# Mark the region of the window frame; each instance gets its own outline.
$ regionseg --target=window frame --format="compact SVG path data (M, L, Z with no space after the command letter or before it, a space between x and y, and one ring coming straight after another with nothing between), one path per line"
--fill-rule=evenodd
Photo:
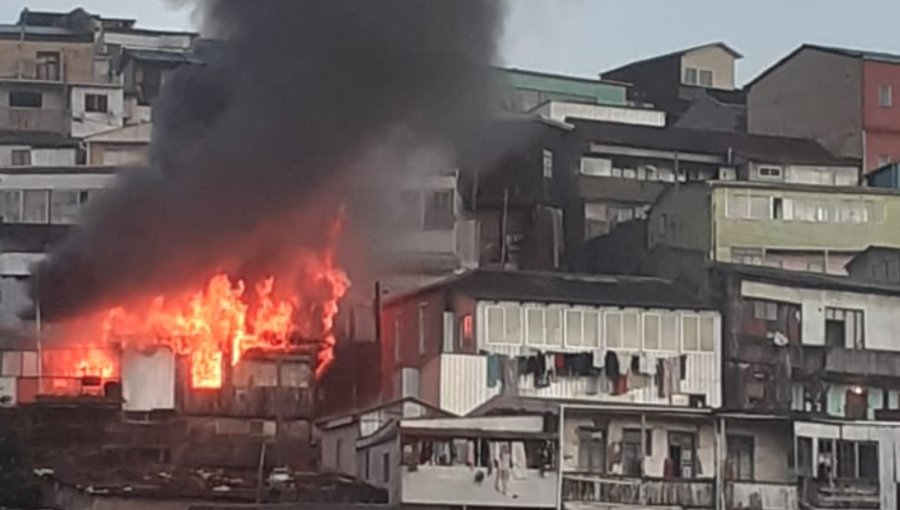
M542 175L544 179L553 179L554 177L555 156L553 151L549 149L545 148L542 151Z
M93 113L108 114L110 113L109 104L109 94L93 93L85 93L84 100L84 109L85 113Z
M878 104L880 108L888 109L892 108L892 89L893 91L892 85L888 84L880 84L878 90Z
M12 149L10 152L10 165L13 167L28 167L33 165L32 153L31 149ZM24 154L25 158L17 158L17 156L23 156Z

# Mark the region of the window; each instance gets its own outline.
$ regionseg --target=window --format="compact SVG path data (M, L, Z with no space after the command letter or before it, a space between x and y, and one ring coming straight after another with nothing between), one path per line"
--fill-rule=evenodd
M641 325L640 314L635 311L633 312L625 312L623 315L622 327L623 335L623 347L630 350L639 350L641 345Z
M460 319L459 330L459 347L460 351L464 352L468 349L474 346L473 337L473 319L471 315L465 315Z
M760 166L758 170L759 176L765 178L780 179L783 175L783 171L781 167L769 166Z
M783 199L779 197L772 197L772 218L777 220L784 219L784 208Z
M873 442L837 440L837 474L840 479L858 479L875 481L879 479L878 471L878 444Z
M699 84L699 74L698 69L689 67L684 69L683 83L690 85L695 85Z
M401 317L398 315L394 320L394 361L399 363L401 359Z
M487 306L488 337L487 342L493 344L522 344L522 327L521 306L514 304Z
M776 321L778 318L778 304L774 302L762 301L753 301L754 319L769 321Z
M387 452L383 454L382 461L382 467L383 475L382 479L383 483L390 483L390 473L391 469L390 460L390 454L391 453Z
M726 478L731 480L754 481L754 453L755 445L753 436L731 435L727 436Z
M622 319L622 312L606 312L604 315L606 347L609 348L620 348L623 346Z
M552 179L554 174L554 154L551 150L543 149L543 177L546 179Z
M49 192L42 190L25 190L23 193L23 206L22 223L48 223L48 212L49 207L48 198Z
M420 303L418 307L418 351L420 355L425 354L426 348L426 319L427 303Z
M22 91L13 91L9 93L9 106L13 108L42 108L43 104L43 97L40 92Z
M672 476L676 478L694 478L696 475L696 438L695 434L686 432L669 432L668 437L668 459L672 467Z
M76 190L55 190L50 192L50 222L53 224L74 224L77 218L80 210L80 192Z
M764 257L762 249L754 248L731 248L731 261L736 264L753 265L763 265Z
M826 342L827 346L835 347L861 349L864 348L864 311L834 308L826 308L825 318L826 320L825 326Z
M734 191L727 194L726 217L736 219L771 219L771 199L769 196L755 195L751 195L745 191Z
M659 350L661 341L660 322L661 324L660 316L655 314L648 314L650 313L644 315L643 320L644 321L643 328L644 333L643 344L643 348L646 350Z
M20 191L4 191L0 193L0 215L2 215L2 223L17 223L21 221L21 211L22 195Z
M682 316L682 347L684 352L715 352L715 319L710 316L705 316L686 314Z
M28 149L15 149L11 151L11 166L29 166L32 164L31 155L31 151Z
M678 345L679 336L678 336L676 315L670 312L662 315L661 320L661 350L672 352L676 352L679 350Z
M605 470L605 440L604 431L584 428L578 428L577 435L579 444L578 453L578 470L582 472L593 473L603 473Z
M878 103L881 108L888 108L892 107L892 85L880 85L878 92Z
M369 481L371 477L371 467L370 450L367 449L365 453L364 463L365 475L365 481Z
M37 52L36 57L36 63L35 78L41 80L56 81L60 79L60 62L61 60L59 52Z
M611 175L612 165L612 161L609 159L584 157L581 161L581 173L585 175L609 177Z
M426 195L426 201L424 215L424 226L426 230L449 230L453 228L455 223L455 210L454 205L455 195L453 191L436 191Z
M699 84L704 87L712 87L713 83L713 75L712 71L708 70L699 70Z
M566 327L565 342L568 347L586 347L595 348L599 346L598 329L598 313L591 310L570 309L565 311Z
M622 456L623 474L626 476L641 476L642 472L643 456L641 455L642 447L642 437L640 429L624 429L622 439ZM644 455L648 456L652 455L652 434L650 430L645 430L644 439Z
M85 99L85 111L91 113L108 113L108 96L101 94L86 94Z

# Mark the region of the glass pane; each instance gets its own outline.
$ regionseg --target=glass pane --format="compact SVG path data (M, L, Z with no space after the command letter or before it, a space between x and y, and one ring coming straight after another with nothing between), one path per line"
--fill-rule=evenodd
M52 191L50 196L51 198L51 206L50 210L51 218L51 223L58 224L73 224L77 218L80 209L79 202L79 191Z
M661 323L661 349L668 351L678 351L678 335L676 317L673 313L669 313L662 316Z
M581 311L573 310L566 310L566 344L575 347L580 347L584 345L583 332L583 314Z
M27 190L23 192L23 216L22 221L25 223L48 223L48 192L37 190Z
M682 319L682 321L683 351L696 351L699 349L698 340L698 318L695 316L685 315Z
M623 335L624 347L630 349L639 350L641 345L640 328L640 315L636 312L626 312L623 317Z
M703 317L700 322L700 350L706 352L714 352L714 340L715 336L714 325L714 319L711 317Z
M621 313L615 312L605 313L605 336L607 348L622 348L622 317Z
M563 333L562 330L562 310L558 309L548 309L546 312L546 323L547 345L561 346Z
M504 310L500 307L488 307L487 311L488 335L488 343L502 343L504 339Z
M526 309L527 331L528 332L527 341L528 345L542 345L545 343L544 332L544 309L528 308L530 309Z
M598 325L599 314L596 312L590 311L592 312L584 312L584 346L594 348L599 347L599 323Z
M660 346L660 316L653 314L646 314L644 317L644 349L655 350L659 350Z
M21 191L5 191L0 194L0 214L2 214L2 223L17 223L21 221Z
M506 323L505 324L505 341L508 343L518 344L522 343L522 326L521 311L519 306L515 305L507 305L505 308Z

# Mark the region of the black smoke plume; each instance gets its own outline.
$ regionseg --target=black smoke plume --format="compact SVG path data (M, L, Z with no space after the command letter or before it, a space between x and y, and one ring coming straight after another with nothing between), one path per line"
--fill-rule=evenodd
M500 0L194 0L196 14L207 42L200 53L206 65L183 68L168 81L154 107L154 128L150 168L130 169L87 210L80 225L37 267L32 289L46 318L60 319L116 303L128 297L178 289L220 270L242 270L287 256L299 248L316 248L326 241L344 190L360 179L387 180L392 170L372 155L387 152L402 160L404 152L421 146L451 147L478 132L494 104L492 75L487 66L496 56L504 9ZM370 211L365 221L377 223L377 211Z

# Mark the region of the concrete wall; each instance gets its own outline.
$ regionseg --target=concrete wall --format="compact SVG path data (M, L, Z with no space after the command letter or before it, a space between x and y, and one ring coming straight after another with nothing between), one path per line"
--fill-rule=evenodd
M98 166L140 166L149 164L149 149L148 145L142 144L130 144L108 143L97 142L88 144L88 164Z
M859 184L859 168L850 166L824 166L802 165L786 165L751 162L749 166L749 177L750 181L833 186L855 186ZM782 169L782 177L775 177L760 175L759 170L761 166L770 167L774 166Z
M900 306L900 297L837 291L831 290L781 286L767 283L743 281L741 291L743 297L773 300L801 305L802 327L802 342L806 345L825 345L825 312L827 307L850 309L864 311L864 344L867 349L895 351L900 351L900 316L896 313ZM853 348L851 343L847 348Z
M709 218L712 211L710 201L710 188L703 183L676 187L663 194L651 209L648 218L648 248L652 250L655 246L665 246L709 253L711 249L711 227L708 221L697 221L698 218Z
M37 52L60 52L61 67L60 74L65 81L80 83L90 83L94 81L94 48L92 42L27 41L21 42L17 40L2 40L0 44L0 77L7 78L14 78L21 75L26 78L35 78L34 69Z
M361 447L357 451L357 464L359 471L359 479L371 485L388 491L389 503L396 504L401 503L402 493L402 471L399 442L399 436L372 446ZM365 468L367 461L369 468L367 477Z
M887 156L892 161L900 161L900 107L900 64L866 61L863 65L863 87L864 125L866 132L866 171L872 170L880 166L879 162L881 158ZM892 90L892 103L890 107L882 107L879 103L879 89L883 86L889 86Z
M557 121L564 122L568 119L582 119L606 122L662 127L666 126L666 112L659 110L576 103L554 101L545 104L535 110L534 113Z
M712 71L712 88L726 90L735 90L735 57L729 52L718 46L709 46L683 54L681 61L681 77L683 82L685 69L690 68Z
M789 455L793 448L791 432L787 426L787 422L781 423L769 423L762 421L734 421L728 420L726 424L726 435L737 435L754 437L754 482L762 482L785 483L792 479L793 473L789 466ZM722 451L726 451L724 445Z
M685 432L697 434L695 446L699 465L696 478L715 478L715 463L716 439L715 429L711 418L706 421L689 421L650 415L646 419L646 429L651 431L652 443L650 456L644 456L644 476L662 478L664 474L664 465L668 455L668 432ZM621 414L599 411L589 415L581 411L567 411L564 420L564 434L561 458L563 472L578 472L579 446L578 429L583 427L591 429L597 428L598 421L605 424L606 436L607 467L610 474L622 474L621 464L611 462L611 452L621 444L624 429L639 429L641 425L640 417L621 417Z
M77 152L75 148L40 148L27 145L6 145L0 147L0 167L12 167L12 155L13 151L26 150L30 152L31 166L48 167L59 166L63 167L76 165L76 156Z
M357 464L357 457L356 442L359 437L359 424L354 421L347 425L320 431L320 467L323 471L340 473L352 477L361 477L365 474L361 471L364 466Z
M748 120L748 131L754 133L813 138L835 153L847 157L862 158L862 66L858 60L812 49L802 51L773 70L766 76L752 85L747 94Z
M497 470L490 475L484 470L474 469L463 466L417 466L416 472L401 467L402 483L402 503L409 505L417 504L479 507L492 506L508 508L550 508L556 506L557 496L557 476L555 472L541 474L540 470L531 469L525 470L523 479L511 478L506 495L499 490L496 484ZM476 482L475 474L479 471L486 475L482 482Z

